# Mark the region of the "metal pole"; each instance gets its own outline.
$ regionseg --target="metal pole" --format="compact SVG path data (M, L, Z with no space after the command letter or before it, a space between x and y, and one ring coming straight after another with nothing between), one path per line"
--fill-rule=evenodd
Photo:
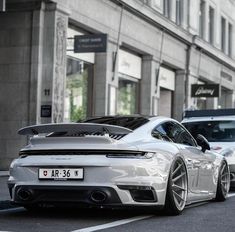
M186 60L186 71L185 86L185 96L184 103L185 109L188 109L189 105L189 79L190 67L190 63L191 55L192 45L190 45L187 47Z
M198 84L199 78L200 69L201 63L202 49L200 49L199 59L198 63L197 72L197 79L196 84Z
M218 107L216 108L221 108L222 100L222 85L221 87L222 81L222 76L223 68L224 66L222 62L221 64L221 71L219 85L219 94L218 103Z
M119 24L118 37L117 41L116 50L114 53L113 62L113 68L112 66L113 75L112 80L116 79L115 78L116 70L116 65L117 55L119 50L120 38L121 30L122 22L124 7L124 5L122 5L120 19Z
M159 62L158 68L156 74L156 88L155 93L157 93L158 87L159 78L160 70L162 59L163 48L164 36L165 32L166 31L162 30L161 43L160 47Z
M197 70L196 84L198 84L199 80L199 76L200 72L201 61L202 49L200 49L199 58ZM194 97L194 104L197 105L197 98Z
M162 30L161 44L160 51L159 62L161 65L162 59L163 48L164 36L165 32L166 31Z

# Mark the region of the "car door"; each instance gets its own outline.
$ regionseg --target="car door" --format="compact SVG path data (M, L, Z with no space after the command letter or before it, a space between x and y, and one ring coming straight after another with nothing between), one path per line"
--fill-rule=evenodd
M208 151L206 151L203 155L201 159L201 166L199 178L200 188L201 192L208 193L213 193L215 190L215 186L213 178L215 170L215 165L216 155Z
M192 179L192 185L194 189L195 192L198 192L202 194L207 194L213 190L213 166L215 158L215 156L211 155L211 153L207 151L203 153L200 147L198 147L190 133L183 128L180 124L176 123L175 123L176 143L181 145L181 151L185 153L188 164L192 164L193 168L198 170L198 174L197 183L195 183Z
M201 165L199 158L201 154L201 152L196 146L194 139L190 140L191 139L190 137L186 144L182 143L182 138L178 138L178 136L182 133L182 129L184 128L180 127L172 121L168 121L159 125L155 130L159 133L160 133L162 138L167 141L172 142L176 144L180 152L184 157L186 162L188 173L188 187L190 191L191 192L195 193L199 193L199 173L200 163Z
M168 121L159 126L158 129L162 134L163 132L165 137L167 136L170 140L176 144L181 153L184 157L186 162L188 173L188 180L189 194L192 193L194 200L200 199L204 194L208 194L209 187L204 183L211 183L212 179L212 175L208 169L208 157L202 152L200 147L198 147L194 139L187 130L178 123L174 121Z

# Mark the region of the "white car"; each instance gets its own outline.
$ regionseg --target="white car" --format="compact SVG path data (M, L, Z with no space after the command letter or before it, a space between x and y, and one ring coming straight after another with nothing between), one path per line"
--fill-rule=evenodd
M209 151L209 144L203 136L198 136L196 141L182 125L173 119L162 117L120 116L106 116L88 120L83 123L57 124L51 124L30 126L19 130L19 135L32 135L29 144L20 151L19 157L13 161L10 167L10 175L8 183L12 201L29 209L50 205L57 205L61 203L71 203L86 206L93 207L155 207L159 209L163 209L170 214L178 214L182 212L186 205L196 202L213 199L224 201L229 190L230 177L227 162L224 157Z
M198 134L202 134L209 142L211 149L226 157L230 169L230 173L231 187L234 188L235 186L235 109L220 109L216 110L204 110L186 111L182 123L194 137Z

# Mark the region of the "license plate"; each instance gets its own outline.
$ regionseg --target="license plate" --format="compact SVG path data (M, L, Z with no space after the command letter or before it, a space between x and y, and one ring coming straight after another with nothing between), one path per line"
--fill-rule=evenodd
M45 169L39 169L39 179L50 180L76 180L83 179L83 172L84 174L83 168L74 168L70 169L66 168L58 168L56 169L49 168Z

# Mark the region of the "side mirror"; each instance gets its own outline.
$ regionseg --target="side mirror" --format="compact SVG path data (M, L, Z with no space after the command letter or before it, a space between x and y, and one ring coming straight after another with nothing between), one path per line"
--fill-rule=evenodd
M201 146L203 154L206 150L210 150L210 146L208 141L203 135L199 134L198 134L196 138L196 141L199 146Z

